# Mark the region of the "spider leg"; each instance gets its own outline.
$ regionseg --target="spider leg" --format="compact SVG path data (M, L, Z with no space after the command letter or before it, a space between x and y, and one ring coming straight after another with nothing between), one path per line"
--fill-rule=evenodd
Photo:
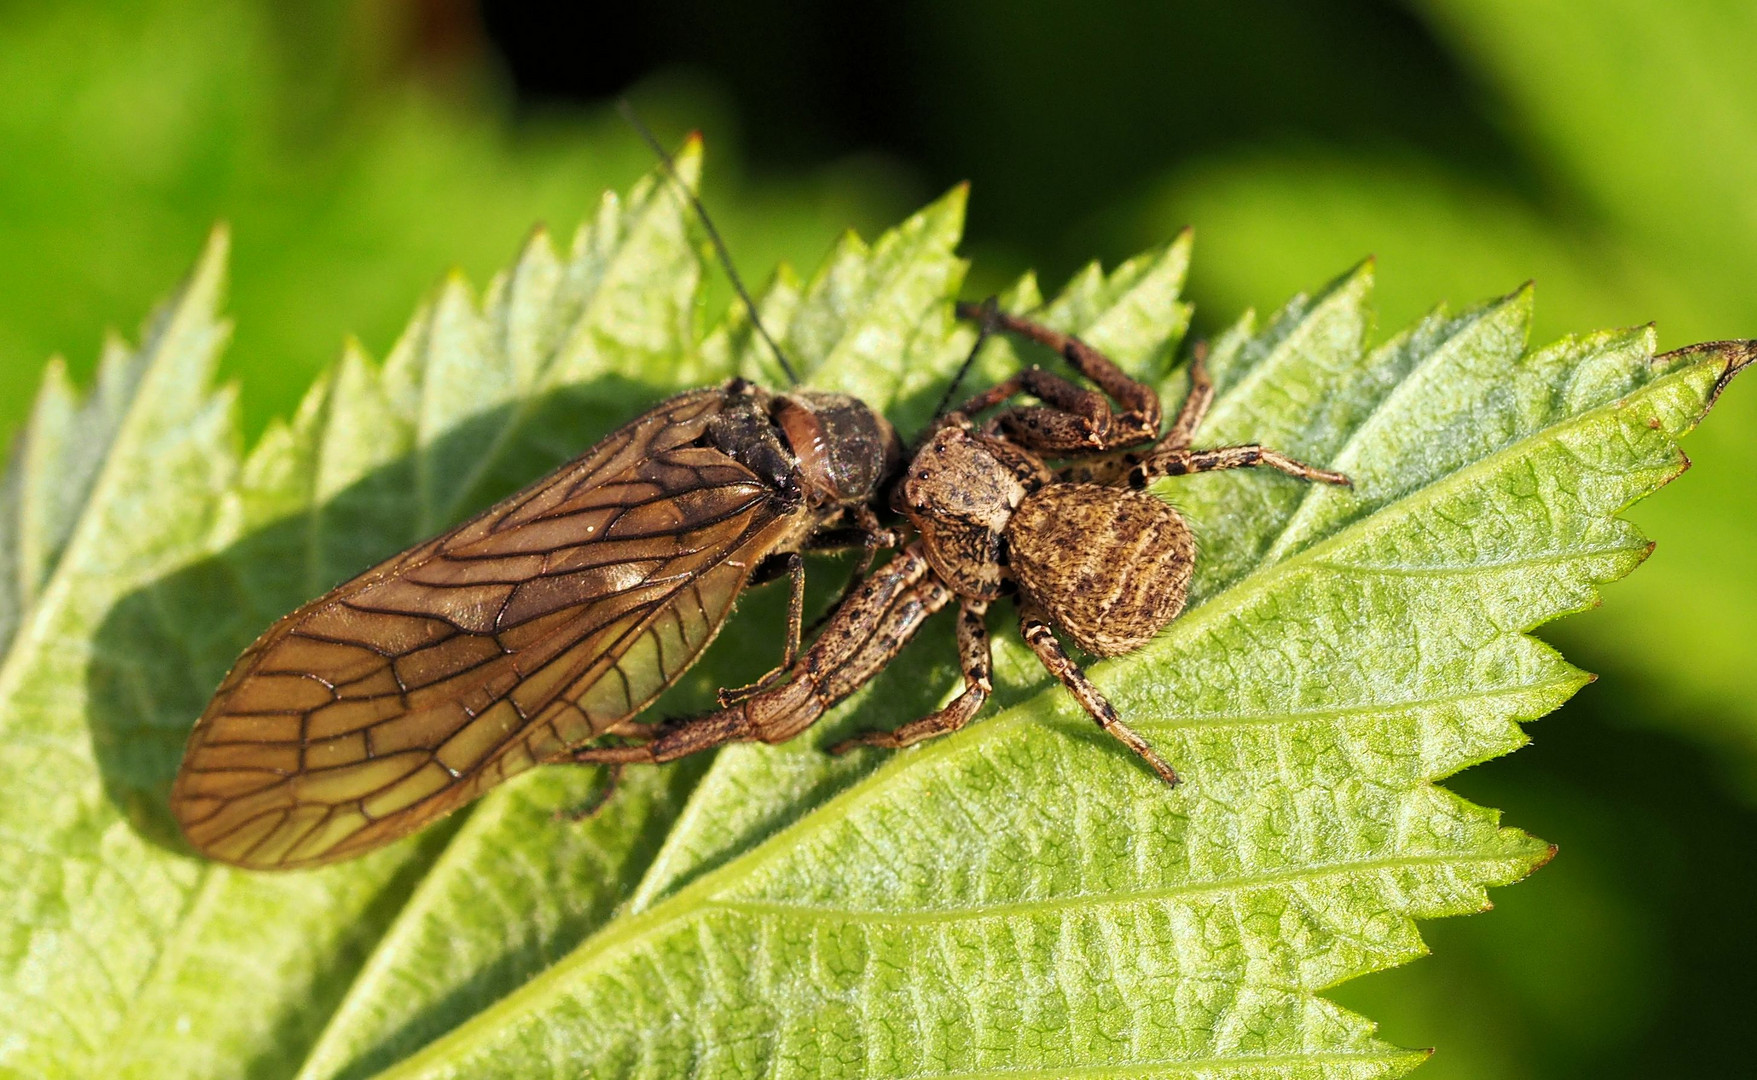
M992 667L991 644L984 617L987 607L986 601L962 600L957 627L957 640L965 690L943 709L889 731L868 731L830 747L828 752L840 755L860 746L900 748L962 728L976 715L992 692Z
M1140 490L1160 476L1173 476L1256 466L1264 466L1304 480L1351 487L1352 481L1343 473L1318 468L1295 459L1279 451L1258 445L1252 444L1195 451L1183 449L1152 453L1129 472L1128 481L1130 487Z
M1190 445L1195 430L1207 413L1214 396L1214 386L1205 365L1207 350L1206 342L1198 342L1194 348L1189 366L1190 388L1170 429L1160 441L1155 451L1183 449Z
M1170 786L1179 783L1175 770L1160 757L1146 740L1120 719L1116 711L1081 669L1065 652L1042 612L1032 603L1022 600L1020 606L1020 625L1023 638L1049 672L1057 677L1104 731L1116 738L1147 763L1159 777Z
M1154 446L1145 449L1069 462L1056 470L1057 480L1064 482L1114 485L1128 477L1143 463L1187 448L1213 400L1214 387L1205 365L1207 349L1204 343L1196 343L1189 366L1190 388L1169 430Z
M993 310L991 305L960 304L957 310L961 317L981 320L986 328L1018 335L1056 350L1075 369L1098 385L1122 410L1116 412L1104 397L1042 370L1031 367L968 401L957 411L970 416L1026 392L1046 402L1043 406L1009 408L994 420L995 425L1022 447L1047 454L1064 455L1104 452L1149 441L1158 435L1162 409L1154 389L1128 376L1103 353L1079 339L1026 319Z
M795 736L888 665L926 619L952 599L948 590L930 575L925 557L915 548L907 549L848 594L812 645L797 658L785 683L756 693L740 703L706 715L660 724L652 738L638 745L581 747L568 754L572 761L607 763L663 763L733 741L783 742Z

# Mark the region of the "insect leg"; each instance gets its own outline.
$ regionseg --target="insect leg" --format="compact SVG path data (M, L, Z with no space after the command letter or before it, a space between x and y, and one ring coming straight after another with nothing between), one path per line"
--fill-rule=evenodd
M1347 486L1352 484L1345 474L1315 467L1292 458L1274 449L1252 444L1196 451L1181 449L1153 453L1129 472L1128 485L1139 490L1159 476L1172 476L1255 466L1264 466L1304 480Z
M1179 783L1174 769L1157 754L1146 740L1120 719L1115 709L1065 652L1042 612L1029 602L1020 601L1020 625L1023 638L1049 672L1059 679L1079 703L1107 733L1116 738L1146 762L1162 780L1171 785Z
M956 731L966 725L981 708L992 691L992 664L991 645L984 617L987 607L986 601L965 600L961 604L957 632L959 654L965 685L964 691L947 706L931 714L890 731L868 731L830 747L829 753L842 754L861 745L888 748L902 748L932 737Z
M882 526L876 513L870 506L860 505L855 509L856 527L862 534L863 554L850 581L850 588L864 580L870 572L878 550L897 546L900 542L900 534Z
M830 553L861 549L862 555L853 576L853 582L857 583L866 577L879 550L894 547L900 542L900 536L895 530L883 528L871 507L861 505L854 510L856 520L854 526L822 530L807 539L805 548L810 551Z
M626 763L616 763L608 766L606 770L606 779L602 788L581 806L565 809L557 809L552 816L552 820L576 823L595 817L609 802L619 788Z
M790 588L786 635L781 663L753 683L741 688L719 691L717 697L722 708L726 708L770 687L790 669L797 659L802 632L805 574L803 558L798 552L786 552L781 558L790 582Z

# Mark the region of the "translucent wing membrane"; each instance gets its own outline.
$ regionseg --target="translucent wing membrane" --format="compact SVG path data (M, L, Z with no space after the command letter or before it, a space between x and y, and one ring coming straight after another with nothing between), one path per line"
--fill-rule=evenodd
M190 841L209 856L250 867L295 867L351 856L411 833L505 779L625 723L687 669L723 623L752 568L793 525L775 489L718 449L694 445L725 399L715 389L676 397L608 437L584 457L445 535L393 558L279 621L242 656L195 727L171 803Z

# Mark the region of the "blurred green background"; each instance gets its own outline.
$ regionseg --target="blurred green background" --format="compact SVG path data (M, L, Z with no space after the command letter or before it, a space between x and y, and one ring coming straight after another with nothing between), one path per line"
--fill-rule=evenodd
M1724 0L1664 6L1633 0L1208 0L855 5L659 0L622 9L459 0L67 0L51 5L0 2L0 433L16 430L50 354L89 374L105 327L129 331L186 267L214 219L233 223L235 337L226 372L241 383L248 432L285 413L350 333L381 355L428 288L455 264L481 284L539 220L568 233L602 191L649 169L649 156L604 103L628 92L666 139L699 127L709 139L708 198L745 273L759 279L781 258L809 268L848 225L869 235L959 179L974 181L970 238L977 289L1033 265L1054 282L1094 255L1112 261L1194 224L1199 332L1318 285L1369 252L1378 255L1382 334L1438 301L1463 306L1537 278L1539 336L1656 320L1665 345L1757 334L1757 4ZM1757 891L1757 697L1746 690L1749 643L1757 639L1757 570L1746 548L1757 527L1757 387L1736 385L1689 447L1697 469L1633 513L1660 545L1644 570L1607 590L1605 607L1544 631L1601 681L1533 729L1535 746L1460 776L1452 785L1561 847L1561 857L1527 883L1496 893L1496 914L1428 925L1435 957L1338 988L1336 997L1380 1020L1389 1039L1442 1049L1420 1075L1438 1078L1728 1076L1752 1073L1744 1032L1757 1006L1751 899Z

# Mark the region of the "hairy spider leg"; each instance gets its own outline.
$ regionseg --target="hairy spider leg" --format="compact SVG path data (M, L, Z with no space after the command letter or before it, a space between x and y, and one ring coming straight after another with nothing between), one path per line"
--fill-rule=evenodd
M1156 448L1171 449L1183 449L1190 445L1195 431L1208 411L1214 396L1213 384L1205 363L1208 350L1205 342L1196 342L1189 366L1190 388L1171 427L1158 444Z
M859 585L839 606L820 635L793 665L788 682L758 693L731 707L703 716L668 722L651 728L651 737L636 745L579 748L570 753L571 761L590 763L662 763L733 741L783 742L802 732L833 706L883 670L926 621L953 598L949 590L930 575L928 563L917 547L911 546Z
M993 690L991 644L985 621L987 601L965 599L961 603L956 632L958 651L965 687L958 697L942 709L890 731L868 731L828 748L831 754L843 754L861 745L897 749L934 737L959 730L967 724L983 706Z
M1123 721L1115 709L1062 647L1045 615L1035 604L1024 602L1020 606L1020 626L1022 637L1048 671L1060 680L1086 712L1108 733L1145 761L1166 784L1175 786L1179 781L1176 771L1160 757L1146 740Z
M1163 415L1155 389L1127 375L1103 353L1078 339L1024 318L994 311L991 307L961 304L957 311L963 318L982 319L987 326L1043 344L1062 355L1077 371L1097 384L1108 398L1082 388L1061 377L1035 368L1026 369L967 402L959 411L969 416L1027 392L1047 403L1042 406L1009 408L997 416L992 423L1026 448L1050 454L1100 453L1156 439ZM1109 403L1114 400L1123 410L1117 413Z

